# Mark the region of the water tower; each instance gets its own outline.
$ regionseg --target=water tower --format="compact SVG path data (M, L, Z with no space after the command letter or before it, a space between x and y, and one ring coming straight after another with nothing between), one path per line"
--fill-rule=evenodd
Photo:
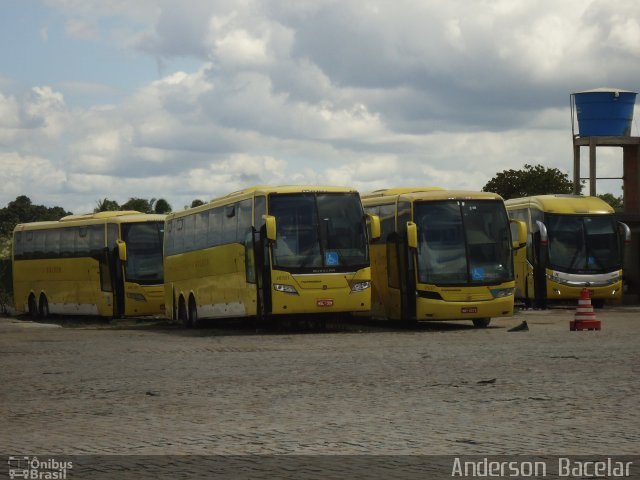
M637 93L625 90L610 88L599 88L571 94L571 113L574 159L574 193L578 193L578 188L581 180L589 179L589 194L593 196L597 194L596 183L599 178L604 180L608 177L597 177L597 148L602 147L615 147L622 148L623 156L623 196L624 206L623 211L617 214L619 220L628 224L632 232L632 244L627 248L624 268L629 297L637 302L640 297L640 219L640 137L632 135L633 112ZM580 147L589 147L589 177L580 177ZM577 117L578 133L575 132L575 121Z

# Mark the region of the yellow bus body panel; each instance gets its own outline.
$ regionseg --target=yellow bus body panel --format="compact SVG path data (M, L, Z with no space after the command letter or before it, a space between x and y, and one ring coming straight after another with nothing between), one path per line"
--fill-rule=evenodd
M618 279L609 284L602 286L595 286L587 282L583 285L570 286L554 280L555 271L548 269L546 270L547 278L547 300L574 300L580 298L583 289L585 288L589 291L591 299L602 300L609 300L615 303L622 301L623 282L622 279L622 269L611 273L614 276Z
M475 318L486 318L512 316L514 309L514 295L496 298L491 294L491 289L499 289L514 288L515 282L507 282L490 287L485 286L467 287L440 287L433 290L438 292L444 298L440 300L417 297L416 314L416 320L471 320ZM421 287L419 283L418 290Z
M53 259L23 260L14 262L14 296L16 309L21 312L28 312L28 298L33 293L37 303L42 293L46 296L49 307L50 313L109 316L113 315L112 293L100 291L99 261L91 258L71 258L69 259Z
M177 307L174 303L181 296L188 302L192 295L196 300L199 318L234 317L251 316L256 314L257 309L256 286L246 282L244 245L233 243L206 249L165 257L165 305ZM172 316L171 312L167 311L167 315Z
M326 273L314 275L293 275L287 272L274 270L272 280L273 284L293 285L298 294L279 292L272 288L272 310L274 314L329 313L352 312L368 312L371 307L371 292L370 288L357 292L351 292L350 283L354 281L371 281L370 268L364 268L355 273Z

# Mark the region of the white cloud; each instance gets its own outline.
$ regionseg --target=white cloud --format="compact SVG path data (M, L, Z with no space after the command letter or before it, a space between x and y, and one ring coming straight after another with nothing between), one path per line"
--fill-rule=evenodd
M38 185L38 193L63 202L66 209L93 207L98 198L165 197L178 209L198 197L208 198L259 183L349 184L367 190L407 184L433 184L454 188L480 189L497 171L536 163L572 171L571 128L568 96L571 92L606 85L636 90L640 71L640 5L635 0L544 2L501 0L476 4L461 0L446 2L323 0L291 2L247 0L159 0L46 0L45 5L63 18L67 39L80 52L90 43L101 60L116 51L142 59L154 72L157 61L168 73L154 79L128 78L130 71L114 69L102 78L75 78L59 71L54 82L37 69L28 83L15 87L20 75L7 70L0 89L0 167L11 161L14 183L0 194L0 206ZM44 32L48 50L59 48L52 35L62 27L53 23L31 30ZM110 105L100 101L128 83L133 94ZM35 162L39 170L46 169L50 183L40 182L37 171L15 166L22 161ZM604 174L620 162L614 153L602 153ZM79 96L97 99L86 107L70 107ZM170 67L187 57L196 68ZM91 58L78 58L89 69L101 67Z
M58 168L51 162L45 158L29 155L23 155L13 152L6 153L0 152L0 162L2 173L2 196L7 199L3 206L17 196L25 194L32 197L40 197L40 201L34 201L34 203L43 202L47 196L60 192L64 188L67 176L63 170Z

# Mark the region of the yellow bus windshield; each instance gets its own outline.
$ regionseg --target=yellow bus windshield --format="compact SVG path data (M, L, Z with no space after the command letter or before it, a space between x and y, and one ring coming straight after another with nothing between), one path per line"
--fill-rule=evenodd
M415 202L414 219L417 226L419 238L417 257L418 278L420 282L441 285L478 285L497 284L513 280L513 264L511 256L511 238L509 222L503 203L499 201L475 200L448 200L432 202Z
M269 198L269 214L277 218L276 242L273 246L272 255L274 268L298 273L320 269L324 271L350 271L367 267L369 263L363 210L358 195L354 193L326 193L305 192L293 194L272 194Z
M142 222L138 223L128 223L122 224L122 236L127 246L127 260L125 264L125 277L126 281L143 285L157 285L163 283L163 269L162 246L164 227L164 222Z
M548 235L548 251L550 268L568 273L598 273L604 271L610 271L622 268L621 261L621 241L615 220L612 215L568 215L546 214L545 219Z

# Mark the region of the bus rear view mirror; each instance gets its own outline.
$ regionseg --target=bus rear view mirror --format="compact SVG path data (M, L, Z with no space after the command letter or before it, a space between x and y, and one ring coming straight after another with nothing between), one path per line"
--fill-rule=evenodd
M509 223L512 225L513 249L518 249L526 246L527 240L527 229L526 224L524 221L512 219Z
M379 216L371 214L368 215L370 223L371 240L375 240L379 239L381 235L381 231L380 222Z
M272 241L276 241L276 217L269 215L264 216L266 231L266 236L268 240Z
M407 222L407 242L409 248L417 249L418 245L418 241L417 228L416 224L413 222Z
M127 251L126 244L124 241L118 240L117 241L118 254L121 261L124 262L127 260Z

